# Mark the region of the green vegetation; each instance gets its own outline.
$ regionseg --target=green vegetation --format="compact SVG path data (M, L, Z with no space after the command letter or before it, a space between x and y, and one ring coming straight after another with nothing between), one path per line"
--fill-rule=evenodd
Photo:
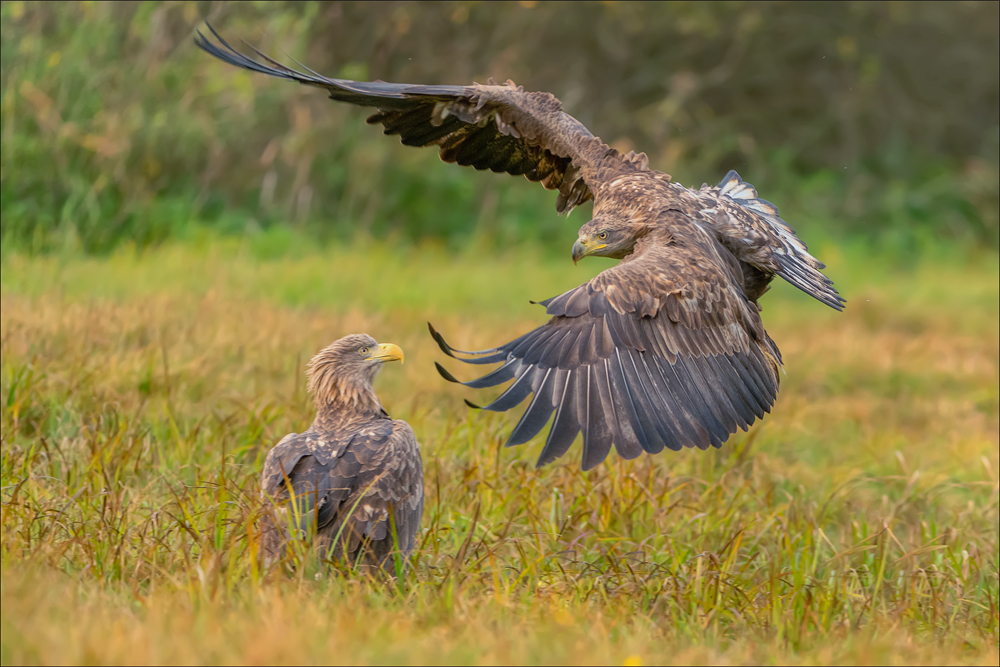
M306 231L311 237L338 243L359 235L417 241L436 237L458 248L474 237L501 246L532 239L551 244L563 237L550 194L519 179L440 165L433 151L407 149L362 122L366 111L329 103L322 92L242 72L214 60L193 46L192 31L208 19L236 44L241 37L281 59L284 53L330 75L432 83L511 78L531 89L552 90L592 130L616 146L648 151L652 163L687 185L714 182L735 167L809 239L819 230L840 239L856 234L905 252L946 239L997 248L1000 47L997 3L787 4L674 3L502 4L487 3L359 4L6 3L2 6L0 233L4 245L38 253L73 247L103 253L124 242L143 246L186 235L194 225L232 234L286 224Z
M290 254L273 258L273 242L207 238L143 252L123 249L107 257L3 255L0 388L3 436L0 656L4 664L31 662L343 662L698 662L991 663L996 657L998 581L998 261L992 253L892 266L859 248L821 248L850 304L840 315L779 284L766 296L764 318L786 358L787 372L773 415L716 451L670 453L624 462L613 458L589 474L579 471L578 451L539 471L532 468L541 441L508 451L500 447L516 416L469 412L460 398L484 398L437 378L431 361L444 360L423 326L428 318L457 344L477 348L504 341L545 319L529 300L551 296L603 268L603 263L545 259L528 251L448 257L440 247L310 250L289 236ZM402 585L353 580L306 568L293 575L255 570L249 555L263 455L284 433L305 428L312 410L304 388L304 364L319 347L348 331L366 331L405 348L408 363L383 372L376 387L390 412L411 422L421 440L427 475L426 531Z

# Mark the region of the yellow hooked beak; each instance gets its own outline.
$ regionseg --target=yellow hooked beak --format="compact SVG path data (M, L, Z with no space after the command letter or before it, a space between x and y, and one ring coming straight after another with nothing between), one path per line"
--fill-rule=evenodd
M572 258L575 264L581 259L592 254L601 249L607 247L607 243L601 243L594 245L589 245L594 239L587 237L580 237L574 244L572 250Z
M390 343L382 343L378 345L378 350L364 360L367 361L374 361L382 363L399 360L402 364L404 361L404 354L402 349L397 345Z

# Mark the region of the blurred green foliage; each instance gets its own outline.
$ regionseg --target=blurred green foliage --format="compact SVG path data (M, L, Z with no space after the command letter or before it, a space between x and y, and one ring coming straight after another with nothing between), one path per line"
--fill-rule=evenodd
M128 241L142 247L204 227L240 235L280 224L326 242L345 242L360 234L406 240L436 238L450 244L566 240L566 225L554 214L552 194L518 179L438 164L433 150L409 150L364 124L365 111L330 103L320 91L245 73L216 61L193 46L192 32L206 19L237 45L241 37L280 59L286 54L327 75L431 83L512 78L529 89L550 90L569 111L614 146L647 151L653 164L687 185L715 182L730 168L737 169L807 237L856 235L905 249L949 239L994 248L998 247L998 107L1000 4L984 2L940 3L515 3L7 3L2 4L2 241L5 250L102 252Z

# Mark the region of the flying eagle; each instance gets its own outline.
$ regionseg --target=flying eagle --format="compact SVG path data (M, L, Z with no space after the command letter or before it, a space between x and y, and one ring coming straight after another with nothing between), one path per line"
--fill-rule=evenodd
M371 386L384 363L404 359L403 351L395 344L380 344L368 334L353 334L340 339L317 353L308 364L308 387L314 398L316 417L310 428L301 434L289 433L269 452L264 465L261 483L265 507L261 543L265 562L269 563L282 558L290 535L311 536L323 557L338 560L344 556L363 567L381 567L390 573L394 571L393 553L399 553L405 561L414 546L423 511L423 473L418 441L406 421L390 419Z
M771 203L759 198L754 188L731 170L717 187L686 188L664 173L649 168L646 154L624 153L608 146L562 109L561 103L548 92L526 92L514 83L461 86L357 82L291 70L256 50L263 63L237 52L212 30L218 44L198 33L196 43L212 55L238 67L325 89L333 100L377 108L367 123L380 123L407 146L438 146L443 161L522 176L558 192L556 208L562 214L593 198L593 219L581 227L573 251L573 261L592 255L621 259L620 263L573 290L543 302L551 319L544 325L500 347L476 352L455 351L431 328L432 335L446 354L472 364L503 363L498 369L464 385L480 389L514 381L486 410L505 411L534 396L508 441L508 446L525 443L555 415L537 465L542 465L564 454L581 431L583 436L583 469L591 469L606 458L612 444L624 459L668 448L721 446L729 435L769 413L778 389L781 354L763 328L758 301L776 274L836 311L845 303L812 255ZM436 366L447 381L458 381L440 365Z

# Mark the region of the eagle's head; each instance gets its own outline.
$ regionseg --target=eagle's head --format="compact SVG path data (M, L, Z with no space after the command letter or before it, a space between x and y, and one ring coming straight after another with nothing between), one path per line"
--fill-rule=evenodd
M645 226L638 226L629 220L607 215L600 215L585 224L579 229L577 241L573 244L572 257L574 263L587 256L597 256L622 259L632 253L636 243L645 231Z
M369 334L352 334L339 339L322 350L311 359L307 367L308 385L318 408L340 405L362 408L369 407L381 407L372 387L374 379L380 371L384 363L404 359L403 351L397 345L390 343L379 343Z

